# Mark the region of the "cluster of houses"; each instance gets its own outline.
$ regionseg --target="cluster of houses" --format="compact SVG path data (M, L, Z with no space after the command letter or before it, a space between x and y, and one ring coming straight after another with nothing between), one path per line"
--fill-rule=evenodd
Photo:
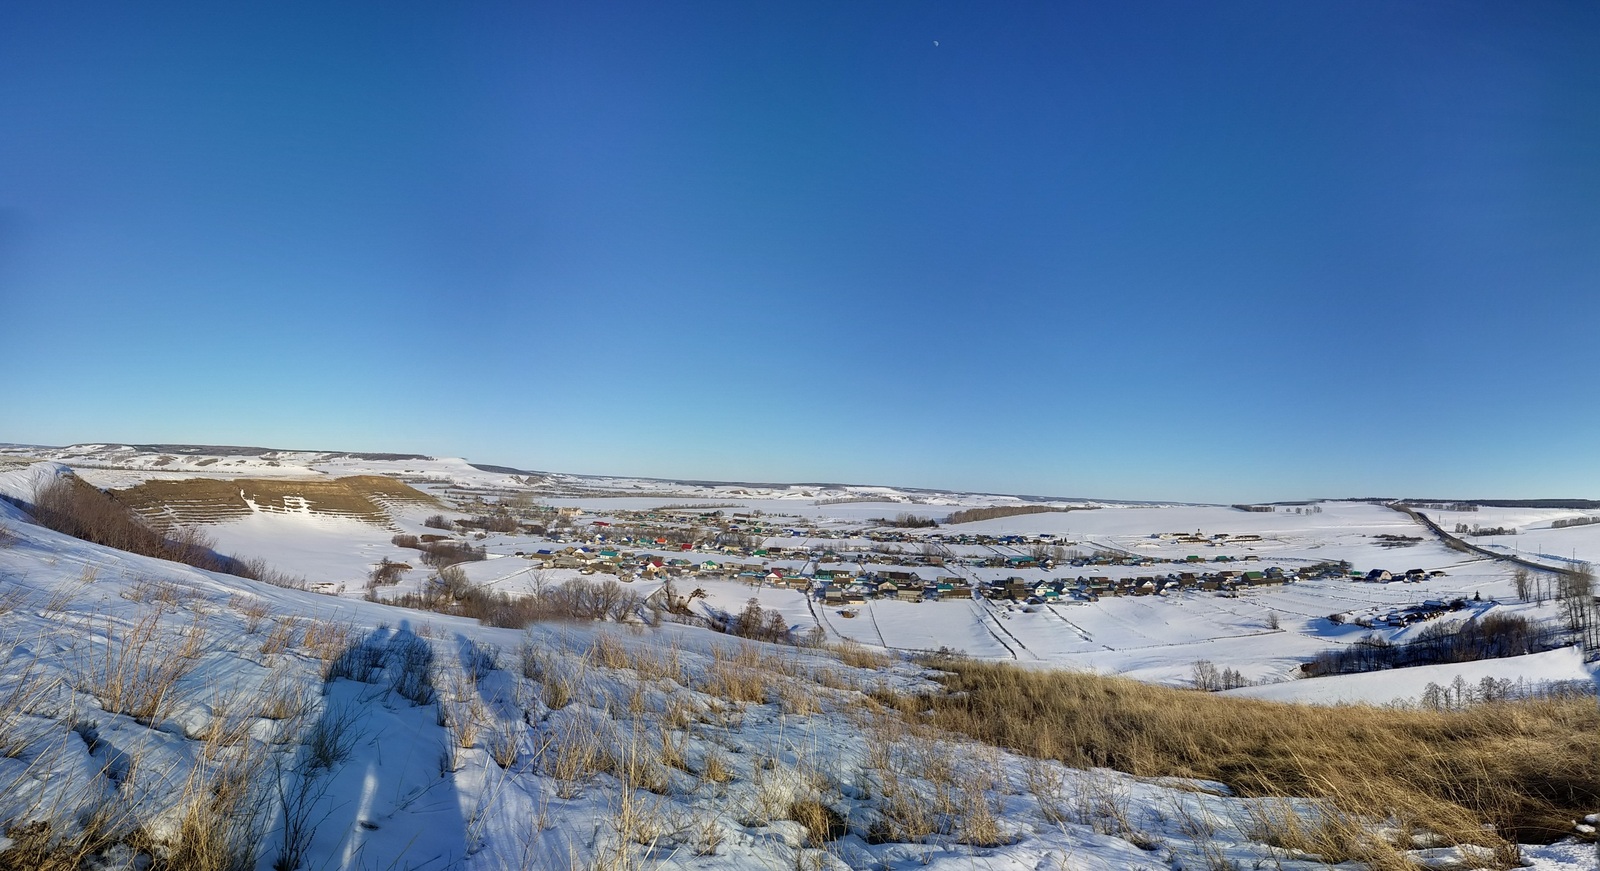
M1353 571L1349 574L1352 580L1374 583L1405 582L1418 583L1433 578L1443 577L1447 574L1442 570L1426 570L1418 568L1414 568L1402 573L1395 573L1382 569L1373 569L1365 573Z
M1164 575L1116 578L1097 576L1033 581L1017 578L987 585L984 590L985 597L1033 603L1044 603L1065 600L1096 601L1103 597L1140 596L1160 595L1191 590L1225 593L1248 588L1280 585L1301 579L1299 574L1274 566L1261 571L1222 570L1213 572L1183 572Z
M698 560L622 550L617 548L571 545L561 548L546 548L531 552L516 552L517 556L540 563L543 568L576 570L583 574L612 574L623 580L692 577L762 581L781 579L783 570L770 570L764 562L747 562L706 558Z
M770 518L747 515L720 517L655 510L624 520L721 531L731 528L763 536L742 544L719 544L715 537L685 541L675 535L623 535L606 521L592 521L584 536L563 547L561 542L521 556L549 568L612 575L623 581L677 578L726 580L795 589L831 606L850 606L881 599L915 602L980 597L1032 604L1199 591L1223 594L1315 578L1347 578L1366 582L1419 581L1444 574L1417 569L1397 574L1386 570L1352 571L1348 564L1325 564L1297 569L1269 566L1257 570L1241 564L1259 563L1259 555L1164 558L1142 555L1105 553L1068 556L1051 536L939 534L910 537L896 530L857 531L851 535L820 529L788 529ZM925 545L914 553L874 554L849 553L818 541L842 536L880 540L904 539ZM982 582L955 574L955 567L1054 571L1071 567L1091 570L1075 577L1053 576L1027 578L1017 575ZM1259 535L1219 533L1207 536L1197 533L1155 533L1151 538L1188 545L1246 545L1262 540ZM1091 573L1098 567L1147 567L1173 565L1177 570L1122 577ZM932 544L1001 546L1018 552L959 556ZM785 540L803 535L809 540L790 547Z
M1257 534L1241 534L1219 533L1207 536L1198 531L1193 533L1177 532L1154 533L1150 537L1161 541L1182 544L1213 546L1244 545L1261 542L1263 538Z
M937 576L927 580L914 571L887 571L852 577L821 570L806 584L807 578L790 578L790 585L807 589L828 605L863 604L867 599L888 598L914 602L978 596L1035 605L1063 601L1096 601L1103 597L1164 595L1189 590L1227 593L1243 589L1280 585L1312 577L1324 576L1321 570L1290 571L1276 566L1259 571L1220 570L1213 572L1183 572L1164 575L1115 578L1107 576L1052 577L1031 579L1015 576L974 584L956 576Z
M911 602L946 599L971 599L975 590L968 582L956 576L940 576L930 580L923 579L917 572L909 570L894 570L853 576L846 572L820 570L808 592L828 606L864 604L869 599L892 599Z
M551 569L574 569L584 574L610 574L623 581L685 578L727 580L799 590L830 606L850 606L881 599L915 602L981 597L1032 604L1066 601L1096 601L1103 597L1163 595L1191 590L1222 593L1276 585L1317 577L1345 577L1343 572L1323 566L1295 570L1272 566L1259 570L1222 569L1127 577L1084 575L1073 577L1024 578L1019 576L976 582L957 575L919 571L913 566L857 568L819 564L810 570L770 566L765 560L747 561L709 557L696 559L599 547L570 546L517 554ZM1351 578L1384 582L1395 577L1383 569L1365 573L1351 573ZM1416 570L1398 577L1419 580ZM763 556L782 556L768 550Z
M1462 610L1468 606L1467 600L1460 598L1448 601L1438 600L1429 600L1421 604L1392 609L1384 614L1360 618L1355 623L1364 627L1371 627L1381 625L1400 627L1431 620L1443 614Z

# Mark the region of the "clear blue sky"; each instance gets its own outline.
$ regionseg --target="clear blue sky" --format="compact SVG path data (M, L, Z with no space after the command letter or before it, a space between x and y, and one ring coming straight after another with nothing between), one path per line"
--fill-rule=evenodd
M530 468L694 478L860 482L1064 495L1230 501L1338 495L1592 496L1600 491L1600 380L1600 5L1592 2L616 3L3 3L0 16L0 441L170 441L433 453Z

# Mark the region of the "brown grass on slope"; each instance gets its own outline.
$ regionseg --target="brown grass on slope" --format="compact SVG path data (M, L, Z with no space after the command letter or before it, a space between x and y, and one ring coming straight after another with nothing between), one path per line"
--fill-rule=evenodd
M1572 833L1572 823L1600 806L1600 716L1593 699L1539 700L1486 704L1455 713L1357 706L1319 707L1230 698L1084 674L1028 671L1004 664L940 658L946 694L888 699L904 712L925 711L928 723L1026 754L1081 766L1103 766L1143 776L1183 776L1223 781L1245 796L1323 796L1350 813L1393 818L1464 841L1484 841L1481 824L1492 824L1501 836L1522 842L1547 842Z

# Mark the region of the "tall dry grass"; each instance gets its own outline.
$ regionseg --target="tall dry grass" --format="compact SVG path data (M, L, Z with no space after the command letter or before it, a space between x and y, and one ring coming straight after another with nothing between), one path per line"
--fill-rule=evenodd
M1456 713L1358 706L1318 707L1236 699L1084 674L1029 671L998 663L941 658L945 692L914 697L879 693L877 697L926 723L1022 753L1082 767L1107 767L1143 776L1178 776L1218 780L1247 796L1305 796L1325 799L1345 812L1435 832L1457 841L1505 849L1508 841L1546 842L1572 833L1572 822L1600 805L1600 717L1593 700L1539 700L1486 704Z
M831 652L844 664L853 668L877 670L889 668L893 661L887 653L869 648L852 639L846 639L830 648Z
M156 725L168 715L176 701L175 688L197 665L194 655L174 655L168 647L171 642L162 625L164 608L148 608L129 626L119 628L111 618L106 619L105 638L97 650L86 651L76 669L75 680L79 689L94 696L108 712L126 714L144 725ZM203 620L194 635L181 642L181 653L203 647L204 625Z
M213 628L198 608L189 622L167 621L170 605L153 595L131 622L105 619L105 636L90 638L57 676L35 655L12 649L5 667L18 670L0 701L8 712L23 714L43 706L45 716L59 721L29 745L30 768L0 788L7 800L4 828L8 841L0 843L0 871L81 871L86 868L144 867L174 871L246 871L257 866L274 806L274 764L305 740L295 726L284 743L254 734L253 725L279 694L304 699L306 686L285 686L280 672L254 686L183 688L187 701L207 691L206 720L186 723L183 733L191 742L177 756L159 749L161 742L127 742L86 775L70 766L41 779L37 769L71 750L79 741L91 756L102 746L96 721L48 700L57 686L70 686L95 698L106 711L126 715L154 728L172 712L196 658L214 647ZM48 790L31 789L33 782L48 783Z

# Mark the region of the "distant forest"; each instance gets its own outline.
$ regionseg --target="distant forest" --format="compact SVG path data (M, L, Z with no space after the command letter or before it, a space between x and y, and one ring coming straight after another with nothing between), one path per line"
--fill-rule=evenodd
M1407 504L1416 505L1423 503L1449 503L1487 507L1543 509L1564 509L1587 510L1600 509L1600 500L1584 499L1510 499L1506 500L1486 499L1455 500L1419 499L1407 499L1402 501Z
M1030 514L1067 511L1072 509L1039 505L1034 506L1003 506L972 508L952 513L946 520L946 524L956 524Z

